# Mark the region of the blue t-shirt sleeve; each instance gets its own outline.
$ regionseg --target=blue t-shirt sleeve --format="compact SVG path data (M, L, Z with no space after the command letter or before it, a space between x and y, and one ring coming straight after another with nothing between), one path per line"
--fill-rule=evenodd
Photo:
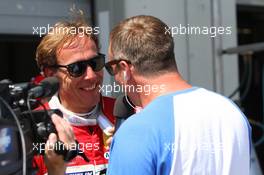
M140 126L140 123L138 123L132 120L125 122L119 129L115 136L111 145L110 157L108 169L107 174L110 175L151 175L155 174L156 169L155 160L155 156L152 149L155 147L153 140L149 136L147 128Z

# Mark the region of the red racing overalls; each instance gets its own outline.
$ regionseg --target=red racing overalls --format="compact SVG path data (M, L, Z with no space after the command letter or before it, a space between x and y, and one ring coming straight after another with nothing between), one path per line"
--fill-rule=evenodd
M106 170L108 162L109 155L109 151L103 143L103 133L101 129L97 123L96 125L82 126L72 126L74 134L76 139L82 147L85 154L89 159L91 161L87 162L80 156L76 157L67 164L66 174L75 175L99 175L103 174ZM107 97L101 97L101 101L99 105L103 114L110 122L114 124L115 120L113 115L114 99ZM38 167L39 171L38 170L38 175L42 175L47 173L46 167L44 163L43 155L36 155L33 160L33 167ZM46 109L50 109L49 103L45 103Z

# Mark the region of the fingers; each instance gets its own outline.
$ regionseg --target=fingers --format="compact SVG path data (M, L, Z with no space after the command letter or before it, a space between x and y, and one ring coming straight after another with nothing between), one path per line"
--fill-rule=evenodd
M55 146L56 140L57 142L57 138L56 134L52 133L49 135L49 137L46 144L45 145L45 154L48 155L52 155L54 153L53 150Z
M64 119L55 114L54 113L51 117L52 121L54 124L58 134L59 140L63 142L67 145L69 145L73 143L75 143L75 138L72 128L68 122Z
M116 128L113 127L109 128L107 132L108 132L108 136L106 137L110 137L105 141L106 146L106 149L109 149L110 144L111 146L112 141L112 137L115 131L115 129Z
M113 135L115 131L115 127L111 127L108 131L111 135Z
M59 155L55 153L55 145L58 140L62 141L66 147L67 149L71 144L75 144L75 137L72 128L68 122L56 114L52 114L51 118L57 132L57 136L55 133L51 133L45 146L45 154L44 158L46 166L47 166L48 172L49 175L63 175L65 174L66 166L63 155Z
M46 166L47 166L48 172L49 175L55 175L64 174L66 167L66 163L65 163L62 155L59 155L54 152L55 144L58 139L57 138L56 134L52 133L49 136L48 140L45 146L45 153L44 158Z
M60 156L58 155L54 152L55 146L56 140L57 142L57 138L56 134L52 133L49 136L49 137L45 145L45 155L46 159L50 159L54 157L58 158L59 159L63 160L63 156L61 154ZM60 157L57 157L58 156Z
M106 141L107 148L108 150L110 145L111 145L113 137L109 137Z

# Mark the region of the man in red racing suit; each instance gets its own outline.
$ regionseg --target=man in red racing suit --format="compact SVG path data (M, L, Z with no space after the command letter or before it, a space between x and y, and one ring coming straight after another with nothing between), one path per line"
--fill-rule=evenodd
M82 125L81 121L73 121L79 118L70 117L74 118L69 121L70 122L77 141L79 142L80 148L89 159L89 164L80 156L75 157L74 159L67 163L66 174L74 174L76 173L84 175L84 174L89 175L95 175L104 174L105 170L106 170L109 156L109 148L104 144L103 139L103 131L99 124L97 120L95 125ZM103 116L107 118L111 123L114 123L113 111L114 99L107 97L102 97L99 106L101 109ZM44 163L43 156L39 155L34 157L34 164L39 168L38 175L42 175L47 173L47 169ZM64 108L55 102L57 101L55 99L58 97L55 95L50 102L45 104L44 104L47 109L51 109L49 103L50 103L53 108L56 104L58 110L59 108L63 113L64 118L68 116Z
M109 155L107 145L103 143L104 137L104 133L110 136L113 132L113 99L101 97L101 87L103 80L103 68L105 64L105 55L100 53L97 38L93 33L87 31L90 27L82 20L57 22L42 39L36 51L36 60L38 65L45 77L54 76L58 78L60 87L58 91L45 106L50 109L60 109L63 114L63 118L68 121L63 121L63 123L71 125L64 127L60 125L62 132L58 131L58 139L66 144L75 143L63 138L61 134L72 126L75 138L79 143L80 149L91 161L87 162L79 155L65 165L61 156L54 153L54 149L45 148L45 159L41 156L36 156L33 163L39 168L39 174L51 173L58 175L58 169L62 175L66 167L66 174L76 174L95 175L104 174L107 164ZM63 162L63 168L57 167L58 163ZM48 141L53 140L49 137ZM55 121L56 130L58 125L57 126ZM55 136L53 134L49 136Z

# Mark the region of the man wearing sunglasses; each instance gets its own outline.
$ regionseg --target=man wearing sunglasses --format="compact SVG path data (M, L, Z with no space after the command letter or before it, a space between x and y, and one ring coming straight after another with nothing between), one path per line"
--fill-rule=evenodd
M97 175L105 173L108 162L108 146L103 139L103 133L107 129L108 134L113 132L112 123L114 122L113 111L114 100L106 97L102 97L99 91L99 87L102 83L103 77L103 69L105 62L105 55L99 53L98 42L96 36L92 33L87 33L88 25L81 20L70 22L60 22L56 24L42 40L37 49L36 56L37 63L45 76L54 76L58 77L60 83L60 87L58 91L45 106L49 109L59 109L63 112L63 117L72 128L76 139L79 144L71 145L72 147L77 146L82 153L89 159L89 161L83 157L79 156L67 161L66 173L75 174L73 173L92 174ZM49 172L57 173L53 168L61 170L60 172L64 174L64 168L60 169L62 160L55 156L55 158L50 155L46 155L47 162ZM39 170L39 174L44 174L48 172L42 155L35 158L35 162ZM58 135L68 135L62 131L59 131ZM72 29L76 29L79 33L72 34ZM46 150L46 154L51 152ZM66 147L70 150L72 148Z
M124 85L130 100L136 105L144 108L143 110L127 119L116 132L111 145L110 158L107 175L181 175L185 174L214 175L248 175L250 167L250 147L251 141L250 134L251 130L247 120L244 115L232 101L220 95L203 88L193 87L183 79L178 71L174 54L174 44L172 36L167 32L168 26L160 20L154 17L141 15L129 18L119 23L112 31L110 35L109 57L109 61L106 65L107 70L120 84ZM158 92L156 87L148 94L136 89L132 92L133 86L148 86L165 85Z

